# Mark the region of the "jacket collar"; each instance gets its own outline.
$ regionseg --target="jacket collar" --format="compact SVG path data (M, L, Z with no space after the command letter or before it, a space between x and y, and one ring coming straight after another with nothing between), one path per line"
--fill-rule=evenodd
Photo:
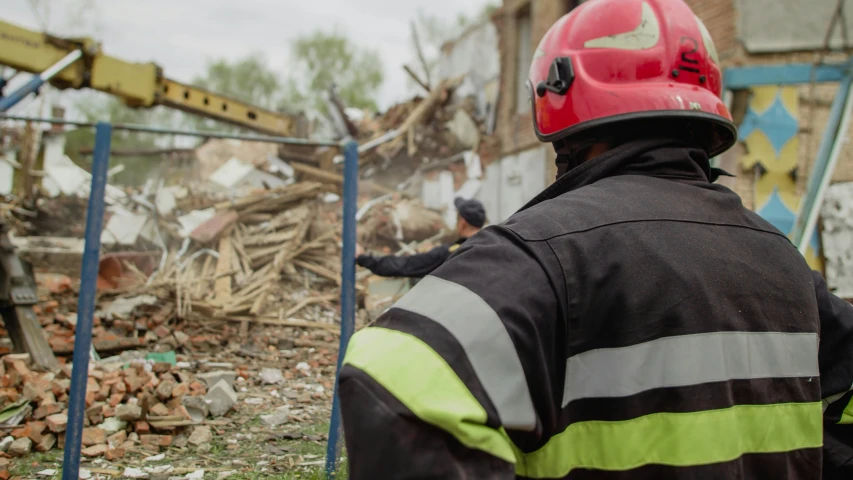
M519 210L519 212L540 203L566 193L594 183L604 178L622 175L641 175L667 179L680 182L707 186L719 176L729 174L721 170L712 168L706 153L702 149L691 148L671 139L652 139L631 142L609 150L600 156L584 163L566 173Z

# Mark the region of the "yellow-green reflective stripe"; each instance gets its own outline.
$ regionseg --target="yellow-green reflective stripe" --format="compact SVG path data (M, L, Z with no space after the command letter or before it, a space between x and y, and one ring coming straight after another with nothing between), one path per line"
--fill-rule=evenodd
M594 421L575 423L553 438L542 448L519 459L515 469L519 475L534 478L560 478L579 468L619 471L629 470L648 464L656 464L685 467L730 461L748 453L764 453L783 452L822 446L822 413L821 402L762 405L740 405L724 409L687 413L657 413L625 421L612 422Z
M480 450L511 463L516 461L511 442L504 432L486 426L487 414L484 409L443 358L421 340L407 333L378 327L362 329L351 338L343 363L359 368L380 384L419 418L451 434L461 443L467 447Z
M853 400L852 398L843 411L840 419L838 423L841 424L853 424ZM844 392L843 391L842 396L848 392Z

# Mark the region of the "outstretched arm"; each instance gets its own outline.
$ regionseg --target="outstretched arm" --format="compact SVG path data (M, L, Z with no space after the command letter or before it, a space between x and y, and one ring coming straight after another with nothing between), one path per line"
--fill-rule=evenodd
M375 274L386 277L424 277L441 265L451 255L447 246L439 246L427 252L408 256L390 256L376 257L369 255L358 255L356 264L368 269Z

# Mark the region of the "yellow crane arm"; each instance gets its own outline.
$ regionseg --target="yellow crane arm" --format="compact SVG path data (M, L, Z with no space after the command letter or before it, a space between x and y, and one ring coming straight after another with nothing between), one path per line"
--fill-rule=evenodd
M137 63L129 62L104 54L98 43L89 38L59 38L0 21L0 65L5 65L17 70L36 74L40 74L78 48L84 56L52 78L50 83L57 88L90 88L111 94L122 100L127 106L144 108L161 105L272 135L285 136L297 136L297 117L265 109L204 89L165 78L160 67L153 63Z

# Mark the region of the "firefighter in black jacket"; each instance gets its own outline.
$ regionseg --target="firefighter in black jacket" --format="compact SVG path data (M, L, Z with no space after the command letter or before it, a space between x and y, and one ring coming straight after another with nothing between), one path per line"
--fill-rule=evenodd
M556 148L559 179L503 224L485 228L377 320L351 338L340 379L340 393L351 479L786 479L853 478L851 431L853 411L853 306L832 295L783 234L743 205L736 193L717 184L709 159L734 145L737 132L721 99L721 71L709 33L683 0L590 0L559 20L546 34L534 54L529 81L536 135Z
M368 269L374 274L386 277L411 277L418 278L426 276L445 262L456 249L469 238L481 230L486 222L486 213L483 204L475 199L468 200L460 198L456 198L454 203L458 213L456 228L458 239L453 243L438 246L427 252L408 256L390 256L376 257L364 254L361 245L357 246L357 264Z

